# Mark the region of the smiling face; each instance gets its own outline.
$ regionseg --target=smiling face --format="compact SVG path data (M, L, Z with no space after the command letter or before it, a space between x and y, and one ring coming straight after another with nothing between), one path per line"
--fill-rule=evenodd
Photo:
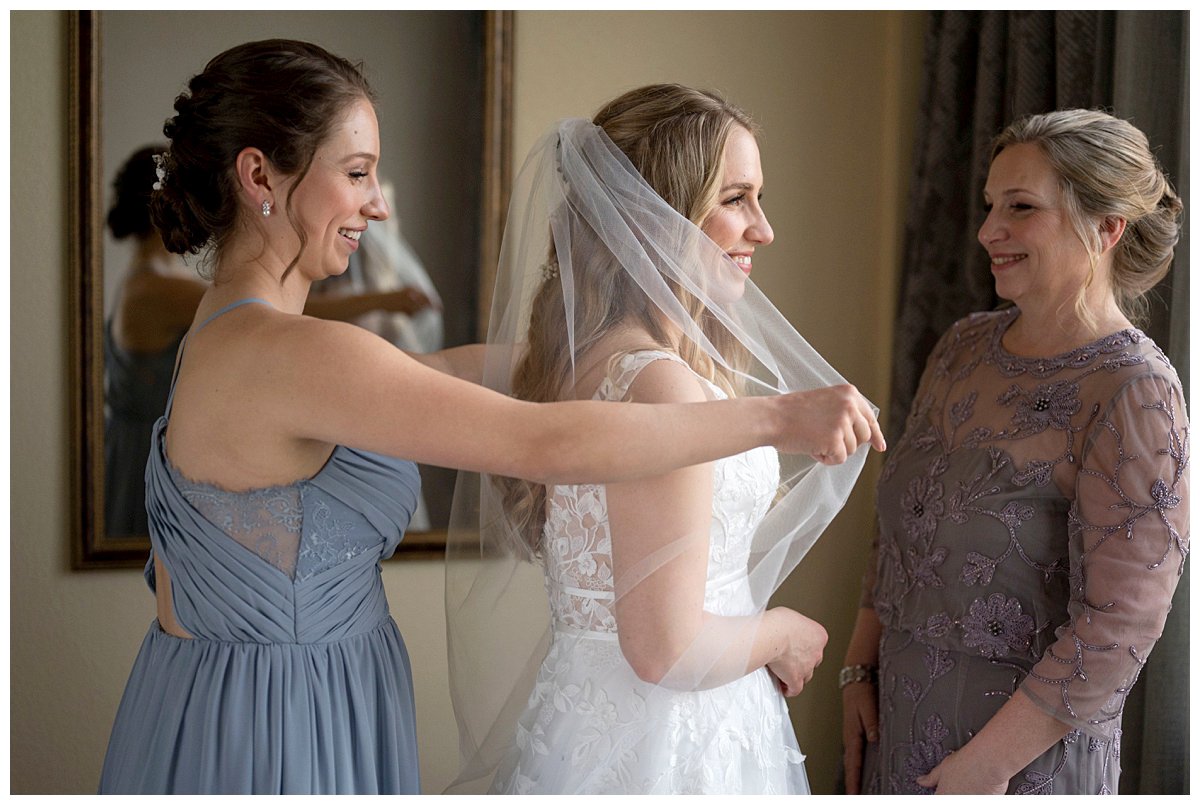
M753 135L743 126L738 125L733 127L724 149L724 170L717 198L717 205L702 224L702 230L732 258L747 278L751 274L755 248L773 242L773 232L761 205L763 178L758 146Z
M385 220L390 213L381 191L376 171L380 151L378 126L373 106L364 100L354 104L316 152L308 172L296 187L290 203L299 226L305 234L306 241L298 267L313 281L345 272L350 254L358 249L358 241L369 220Z
M1091 269L1088 251L1078 236L1066 207L1058 176L1037 144L1022 143L1007 147L997 155L991 166L984 193L988 214L978 233L978 239L990 256L997 295L1022 307L1022 299L1029 303L1058 305L1073 299L1088 279Z

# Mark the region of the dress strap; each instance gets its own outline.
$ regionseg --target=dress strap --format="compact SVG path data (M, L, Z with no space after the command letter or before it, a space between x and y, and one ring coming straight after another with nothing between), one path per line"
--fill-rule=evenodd
M264 299L256 297L251 297L234 301L226 305L208 317L193 331L184 335L179 346L172 375L164 416L169 418L172 407L175 388L178 374L188 337L200 331L215 319L228 312L245 304L254 303L262 304L271 307L270 303Z
M193 331L197 333L215 319L236 308L249 303L257 303L271 307L270 303L261 298L251 297L234 301L226 305L208 317Z
M614 358L612 366L597 392L597 399L616 400L624 400L632 383L643 368L654 361L669 360L688 367L686 363L680 356L666 350L650 349L629 351Z

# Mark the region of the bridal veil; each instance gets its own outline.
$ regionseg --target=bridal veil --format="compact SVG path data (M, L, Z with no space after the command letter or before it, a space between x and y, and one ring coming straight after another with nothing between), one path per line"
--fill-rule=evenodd
M561 121L537 142L515 183L492 304L483 381L488 387L509 395L527 348L530 326L560 330L563 359L541 368L561 399L590 398L593 389L574 386L587 369L578 363L590 346L596 273L610 274L607 303L622 315L650 317L683 334L678 351L697 372L734 396L769 395L845 382L797 332L720 247L657 194L600 127L580 118ZM541 568L545 489L521 481L463 472L457 480L447 547L446 600L451 695L459 728L461 764L452 792L485 790L496 769L514 749L517 723L551 642L551 612ZM773 505L754 532L744 573L758 614L843 505L864 464L865 446L841 465L825 466L806 456L780 455L780 486ZM709 669L745 661L749 648L746 626L717 618L708 623L654 689L663 694L702 687ZM619 597L687 548L682 545L658 551L612 584Z

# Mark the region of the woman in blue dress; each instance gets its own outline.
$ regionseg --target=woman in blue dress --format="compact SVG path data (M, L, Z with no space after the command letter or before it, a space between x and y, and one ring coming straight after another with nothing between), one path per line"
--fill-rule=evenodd
M146 635L117 714L99 788L106 793L418 793L419 783L411 679L405 647L385 601L379 563L398 545L418 498L416 461L555 483L624 481L769 445L836 464L863 443L883 444L867 402L849 386L709 403L617 406L588 401L537 404L516 400L478 386L482 347L463 347L426 356L409 355L362 328L302 315L311 283L343 272L369 222L389 216L377 177L379 134L369 87L354 65L311 44L271 39L237 46L213 59L176 100L151 214L170 252L204 254L213 278L181 347L166 413L155 425L146 478L152 557L145 572L157 600L157 618Z

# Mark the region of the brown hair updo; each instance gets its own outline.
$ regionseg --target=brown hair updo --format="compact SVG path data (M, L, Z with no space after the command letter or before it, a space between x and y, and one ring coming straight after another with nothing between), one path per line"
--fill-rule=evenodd
M113 195L106 217L107 226L115 239L120 240L131 236L143 239L155 234L155 229L150 217L149 207L153 186L157 180L154 156L166 150L164 145L144 146L129 156L117 172L112 185Z
M292 216L291 195L310 167L315 153L349 107L359 100L374 101L360 67L313 44L293 40L271 39L238 45L213 58L174 101L175 116L165 122L163 132L171 141L164 165L166 177L152 199L151 216L170 252L195 254L206 249L215 262L238 224L239 210L235 166L237 155L247 147L259 148L277 169L296 179L283 206L304 247L307 240ZM288 270L300 259L297 253Z
M1059 177L1065 205L1075 231L1089 252L1094 272L1101 251L1096 223L1112 215L1125 219L1127 227L1113 253L1111 283L1116 300L1124 315L1136 323L1145 317L1146 303L1142 297L1167 274L1178 238L1183 205L1151 151L1145 134L1128 122L1098 110L1067 109L1026 117L1011 124L992 142L991 161L1009 145L1030 143L1038 146ZM1093 317L1084 306L1084 286L1076 300L1076 311L1085 322L1093 324Z

